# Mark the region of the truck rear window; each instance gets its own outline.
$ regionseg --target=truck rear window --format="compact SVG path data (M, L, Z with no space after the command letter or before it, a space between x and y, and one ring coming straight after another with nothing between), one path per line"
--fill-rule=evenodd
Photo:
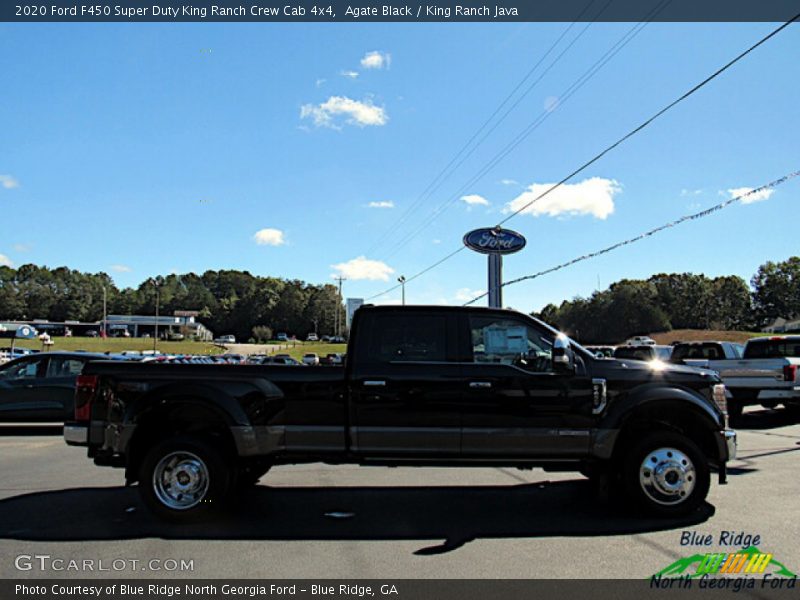
M745 347L744 356L745 359L756 358L800 357L800 340L793 341L775 340L763 340L765 341L748 342Z
M726 358L723 348L718 344L712 344L680 344L676 345L671 356L673 361L680 361L684 359L700 359L717 360Z
M446 318L432 315L403 315L387 314L385 315L376 315L372 323L369 348L368 360L372 362L443 361L447 359L446 344Z

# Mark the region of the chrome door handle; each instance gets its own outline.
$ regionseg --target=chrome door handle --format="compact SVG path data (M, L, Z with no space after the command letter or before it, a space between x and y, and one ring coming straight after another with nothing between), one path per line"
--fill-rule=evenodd
M382 380L366 380L363 385L367 387L383 387L386 385L386 381Z
M493 386L491 382L481 381L477 381L475 382L470 382L469 387L475 389L489 389Z

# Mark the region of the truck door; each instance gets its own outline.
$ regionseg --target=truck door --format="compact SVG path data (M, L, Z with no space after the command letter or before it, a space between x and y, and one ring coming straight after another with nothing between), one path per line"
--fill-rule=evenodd
M462 408L462 451L464 456L577 457L588 454L592 421L593 385L590 376L580 371L576 374L558 372L553 367L552 352L555 335L533 321L507 314L466 314L461 317L462 327L468 330L466 361L462 364L466 388Z
M451 456L456 457L460 454L460 437L461 365L455 360L457 327L455 315L406 309L402 312L373 310L362 315L357 332L355 356L347 358L351 361L350 390L350 438L353 451L371 458L408 456L415 458Z

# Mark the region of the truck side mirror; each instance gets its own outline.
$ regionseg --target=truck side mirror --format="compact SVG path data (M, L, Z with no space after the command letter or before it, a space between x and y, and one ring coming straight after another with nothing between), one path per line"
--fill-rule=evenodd
M574 353L567 338L563 335L559 335L554 342L552 354L552 359L553 367L556 372L569 373L574 373L575 369Z

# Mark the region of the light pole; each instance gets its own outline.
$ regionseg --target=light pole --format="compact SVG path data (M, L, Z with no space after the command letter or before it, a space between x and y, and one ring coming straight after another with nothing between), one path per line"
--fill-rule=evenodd
M102 338L105 339L107 338L107 290L106 286L103 286L103 313L102 334Z
M405 298L405 284L407 280L406 280L405 276L401 275L398 279L398 281L401 285L402 295L402 305L406 305Z
M158 334L159 314L160 292L157 282L154 281L154 286L156 290L155 320L155 328L153 344L153 351L155 355L157 348Z

